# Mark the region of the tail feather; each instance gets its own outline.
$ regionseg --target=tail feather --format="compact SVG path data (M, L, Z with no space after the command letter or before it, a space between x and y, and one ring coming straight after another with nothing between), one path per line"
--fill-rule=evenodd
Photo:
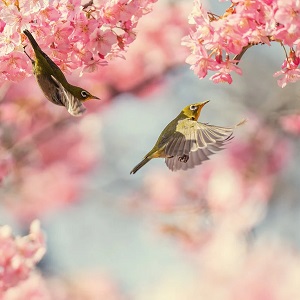
M243 125L247 122L247 119L244 119L242 120L237 124L234 126L237 127Z
M131 170L130 174L134 174L142 167L152 159L148 157L145 157L144 159Z

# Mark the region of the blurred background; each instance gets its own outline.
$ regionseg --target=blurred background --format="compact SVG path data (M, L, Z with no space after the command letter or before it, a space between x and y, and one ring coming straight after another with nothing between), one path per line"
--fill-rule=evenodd
M138 36L126 55L126 59L112 61L98 73L68 76L72 83L77 83L104 100L86 103L88 114L81 118L71 118L66 110L45 100L34 79L30 78L18 84L5 85L1 89L1 140L2 144L1 205L0 215L2 224L11 224L16 232L24 233L31 221L38 218L47 237L47 252L39 266L53 299L140 299L144 300L229 299L299 299L300 270L299 199L299 138L300 131L299 102L299 84L291 84L281 90L272 75L280 66L285 54L278 45L253 47L246 52L239 66L243 69L243 76L235 76L231 85L214 84L209 79L199 80L184 62L188 52L180 43L182 37L188 33L187 18L193 3L176 1L155 4L153 12L142 19L137 29ZM203 110L199 121L222 126L233 126L244 118L248 120L245 125L237 128L234 140L226 148L201 165L191 170L172 173L165 165L162 159L153 160L133 176L130 171L152 147L161 131L186 105L207 99L212 100ZM217 2L211 9L216 13L222 9Z

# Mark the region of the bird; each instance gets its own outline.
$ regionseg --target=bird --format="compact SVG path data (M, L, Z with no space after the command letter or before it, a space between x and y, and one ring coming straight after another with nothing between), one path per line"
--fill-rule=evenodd
M241 125L247 121L243 120L233 127L223 127L211 125L207 123L202 123L197 121L200 115L202 108L210 101L206 99L206 101L193 104L187 106L180 112L178 116L169 123L163 130L154 146L144 157L141 162L134 167L129 174L135 174L136 172L153 158L164 158L167 166L171 171L186 170L190 169L197 165L199 165L204 161L209 159L209 156L220 150L222 150L224 145L233 139L233 132L236 127Z
M82 88L77 86L71 85L67 80L60 68L51 60L47 54L43 52L29 30L25 29L23 32L27 37L33 48L35 55L35 60L31 58L25 50L26 46L24 46L24 52L31 61L33 66L33 72L38 83L46 98L54 104L66 107L69 113L73 116L80 116L87 110L82 103L91 99L100 99Z

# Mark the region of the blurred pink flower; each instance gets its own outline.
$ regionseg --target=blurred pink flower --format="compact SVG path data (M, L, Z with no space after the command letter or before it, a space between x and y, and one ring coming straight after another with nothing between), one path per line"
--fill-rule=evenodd
M48 280L48 286L50 290L51 299L56 300L83 300L81 299L90 300L98 299L113 300L124 300L128 298L122 292L114 281L104 274L100 272L94 271L90 271L86 270L79 273L75 273L69 276L65 276L64 279L58 277Z
M126 60L117 59L113 61L109 61L108 67L101 70L102 74L101 77L103 82L117 91L125 91L137 87L144 82L150 81L145 87L146 93L150 85L150 91L158 85L158 79L151 86L151 78L159 79L168 69L183 64L188 52L186 48L178 47L182 37L188 33L188 28L186 23L186 19L188 14L188 6L186 2L184 3L173 3L170 7L163 3L157 3L153 12L141 19L136 29L138 32L138 38L134 43L130 45L130 50L126 55ZM130 40L136 39L134 30L130 36ZM127 41L128 37L124 39Z
M236 236L230 233L230 230L224 228L215 235L215 239L208 243L199 257L199 265L201 277L199 279L198 296L202 298L212 299L237 300L242 298L246 300L275 300L298 299L300 295L298 287L300 283L300 260L299 253L294 250L291 246L285 246L281 241L261 239L249 248L245 242L240 236Z
M294 114L296 115L290 115L284 116L280 118L280 122L284 130L288 132L293 134L298 135L300 134L300 115L298 114Z
M28 278L23 281L19 282L19 284L11 288L6 291L1 299L6 300L32 300L36 299L43 300L66 300L62 298L60 299L57 298L55 299L51 297L49 289L46 282L38 272L33 271Z
M99 156L99 132L101 125L99 118L91 114L74 122L66 115L59 115L60 107L54 108L46 100L39 98L43 96L33 79L28 79L26 86L17 85L8 90L7 94L1 105L0 123L4 126L0 133L2 159L0 163L0 171L3 194L1 194L2 204L23 221L27 221L33 218L60 208L76 200L79 196L84 183L85 176L93 167ZM62 149L59 145L64 145Z
M0 227L0 264L1 268L0 277L0 295L3 295L6 290L19 284L20 281L27 279L37 263L41 260L45 253L46 249L44 236L41 230L39 221L35 220L30 224L30 233L26 236L22 237L18 236L14 237L11 232L11 228L7 225Z
M15 286L10 288L1 295L1 299L6 300L32 300L36 299L45 300L83 300L81 299L90 300L100 299L111 300L123 300L127 298L114 281L107 276L99 272L93 271L84 271L70 275L65 274L63 277L55 276L56 277L43 278L41 274L33 270L28 277L28 278L20 282Z

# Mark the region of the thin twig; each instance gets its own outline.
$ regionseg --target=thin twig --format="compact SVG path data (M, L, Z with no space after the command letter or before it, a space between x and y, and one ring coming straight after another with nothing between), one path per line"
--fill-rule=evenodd
M89 2L83 5L83 9L85 9L90 6L93 5L93 0L90 0Z

